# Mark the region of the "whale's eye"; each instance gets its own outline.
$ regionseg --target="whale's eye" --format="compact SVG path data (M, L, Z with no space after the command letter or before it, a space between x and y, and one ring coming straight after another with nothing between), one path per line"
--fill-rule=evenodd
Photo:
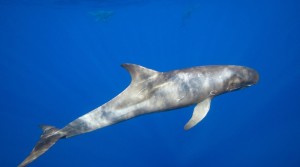
M237 88L238 86L238 84L234 82L231 82L229 85L229 90L233 90Z
M231 81L228 86L228 88L230 91L235 90L240 88L241 80L241 78L237 76L235 76Z
M233 88L237 86L237 83L232 82L230 85L231 88Z

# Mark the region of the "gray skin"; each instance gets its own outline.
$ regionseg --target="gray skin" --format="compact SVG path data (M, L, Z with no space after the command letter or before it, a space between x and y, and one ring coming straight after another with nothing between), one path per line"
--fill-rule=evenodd
M191 105L196 104L192 117L183 129L189 130L204 118L209 110L211 99L216 96L224 93L229 92L250 86L258 82L259 76L255 70L246 67L238 66L209 66L195 67L167 72L158 72L138 65L130 64L123 64L122 66L129 71L132 79L131 84L120 94L108 102L84 115L73 121L60 130L50 126L42 126L43 132L39 141L30 154L18 167L26 166L45 152L61 138L67 138L85 133L142 115L162 111L166 111Z

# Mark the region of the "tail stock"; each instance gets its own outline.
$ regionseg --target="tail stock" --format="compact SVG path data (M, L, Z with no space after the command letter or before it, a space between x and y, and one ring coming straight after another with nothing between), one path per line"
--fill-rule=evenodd
M36 159L44 153L60 139L64 137L64 134L59 131L59 129L55 128L56 127L46 125L42 125L41 128L43 131L42 136L41 134L40 139L37 143L29 155L22 163L17 166L20 167L24 167Z

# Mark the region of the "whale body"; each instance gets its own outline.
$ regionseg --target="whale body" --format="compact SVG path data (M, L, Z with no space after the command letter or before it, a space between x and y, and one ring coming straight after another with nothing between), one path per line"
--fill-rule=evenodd
M250 86L257 83L260 75L254 70L250 68L241 66L229 65L202 66L164 72L160 72L137 65L133 64L121 64L130 74L132 79L130 85L122 92L114 98L106 103L82 116L71 122L62 129L58 129L52 126L45 125L41 127L43 132L39 140L29 155L18 167L24 167L40 156L44 153L61 138L68 138L121 122L141 115L163 111L166 111L196 104L191 118L184 127L185 130L192 128L204 118L208 112L210 107L211 101L214 97L224 93L229 92Z

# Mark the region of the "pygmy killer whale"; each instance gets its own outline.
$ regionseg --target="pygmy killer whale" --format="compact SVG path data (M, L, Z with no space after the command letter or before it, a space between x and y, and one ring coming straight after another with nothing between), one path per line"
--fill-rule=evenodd
M58 129L52 126L41 126L43 132L39 140L29 155L18 167L26 166L45 152L61 138L68 138L98 129L142 115L162 111L170 110L196 104L191 118L184 127L185 130L192 128L204 118L209 110L211 101L215 96L250 86L257 83L260 75L254 70L248 67L229 65L201 66L167 72L160 72L137 65L133 64L121 64L131 75L131 83L124 91L108 102L71 122L62 129Z

